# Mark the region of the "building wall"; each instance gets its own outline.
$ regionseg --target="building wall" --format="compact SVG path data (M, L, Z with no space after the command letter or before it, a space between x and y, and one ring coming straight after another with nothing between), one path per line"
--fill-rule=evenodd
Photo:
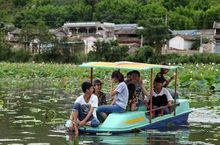
M216 44L215 46L214 53L220 53L220 44Z
M169 48L170 48L173 49L171 48L182 50L184 50L184 39L182 37L178 36L175 37L169 40Z
M185 40L184 43L184 49L186 50L190 50L192 47L193 41L189 41Z

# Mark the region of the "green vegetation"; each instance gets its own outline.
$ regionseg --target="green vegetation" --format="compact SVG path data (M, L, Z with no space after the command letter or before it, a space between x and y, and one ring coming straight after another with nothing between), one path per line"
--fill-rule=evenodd
M39 21L43 21L48 27L52 28L61 26L66 21L72 22L87 21L95 21L121 23L138 23L141 21L151 19L163 19L165 24L165 18L167 14L167 23L170 29L194 29L196 28L201 29L212 28L213 21L219 21L220 4L218 0L183 0L179 1L175 0L9 0L0 0L0 20L6 23L14 23L16 26L21 27L25 24L34 24Z
M42 83L46 83L46 82L50 83L53 87L60 88L64 88L69 91L75 88L80 85L75 83L76 80L89 80L89 69L84 68L80 68L74 65L68 64L48 64L40 63L42 64L28 63L0 63L0 83L2 87L5 86L18 87L20 83L28 82L32 80L38 81ZM180 69L178 74L179 80L178 84L180 88L187 88L191 90L205 93L209 93L212 91L220 91L220 64L217 65L213 63L209 65L199 64L178 64L184 67L183 69ZM110 69L96 69L94 72L94 78L99 78L105 81L109 80L112 70ZM149 71L144 71L146 72L141 72L144 80L149 86ZM153 73L155 77L155 73L160 70L157 70ZM173 80L171 86L174 86L174 82ZM126 75L126 70L122 72ZM32 85L27 85L28 88ZM174 71L172 70L170 74ZM39 83L35 83L36 85Z

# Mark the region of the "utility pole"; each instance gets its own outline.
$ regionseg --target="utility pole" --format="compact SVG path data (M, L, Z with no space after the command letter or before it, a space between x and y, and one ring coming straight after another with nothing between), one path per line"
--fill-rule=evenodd
M202 33L200 33L200 53L203 53L202 40Z

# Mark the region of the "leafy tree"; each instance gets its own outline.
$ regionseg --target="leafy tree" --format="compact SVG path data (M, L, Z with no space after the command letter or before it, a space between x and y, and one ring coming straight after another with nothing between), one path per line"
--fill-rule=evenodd
M192 0L163 0L162 5L163 3L163 6L167 8L169 10L174 10L178 7L182 6L183 7L187 6L190 2Z
M190 2L189 7L195 10L201 10L205 11L209 9L211 5L210 2L210 0L193 0L195 1L191 1L191 4Z
M12 0L12 1L14 5L14 6L19 7L24 6L30 1L32 0Z
M191 17L187 17L183 15L177 14L179 13L173 12L172 11L168 13L168 25L169 25L171 29L175 29L179 30L186 29L191 29L195 28L194 26L193 19Z
M170 38L170 35L169 30L167 25L165 24L164 23L163 19L149 19L145 21L139 21L140 25L144 27L144 29L137 32L139 35L143 35L145 40L150 46L155 47L156 52L159 54L161 54L161 47L165 40L166 38L166 40Z
M30 43L34 41L35 40L39 42L37 42L40 47L38 51L39 51L40 54L40 51L42 44L46 43L50 43L52 40L52 36L49 32L48 28L47 27L43 21L39 21L36 25L28 24L22 26L22 29L19 39L20 42L25 44L25 50L26 52L29 48Z
M91 21L92 19L92 6L88 5L83 4L85 3L80 2L72 6L68 7L68 10L67 8L69 15L67 18L67 20L72 22L85 21Z
M115 61L124 60L128 55L128 49L130 49L126 46L119 46L117 41L102 41L97 41L95 44L95 50L89 52L88 57L90 61Z
M31 25L35 25L37 24L39 19L44 21L45 22L47 26L54 27L58 27L62 25L63 25L64 22L66 22L68 16L69 18L69 13L67 9L67 7L63 6L58 7L51 5L45 5L47 6L38 7L36 10L35 8L24 10L19 13L15 16L15 19L14 24L18 27L22 27L20 26L24 23L33 24Z
M213 6L205 12L205 18L204 23L206 24L206 28L212 28L214 20L215 21L220 21L220 14L219 16L220 12L220 3L219 5Z
M135 23L138 17L141 4L139 3L135 0L103 0L98 3L97 3L95 7L95 11L93 14L93 20L98 21L105 22L124 23Z
M142 6L140 11L139 18L141 20L145 20L151 18L161 18L165 19L166 13L167 12L166 8L165 8L159 4L155 3L154 4L150 4Z
M153 54L153 47L145 45L146 46L141 47L137 49L136 50L133 55L132 55L130 59L133 61L138 62L148 62L149 60L149 58L151 58Z
M0 23L0 61L5 61L9 58L11 54L11 50L10 47L11 47L10 45L6 43L5 39L5 35L4 24L2 23Z

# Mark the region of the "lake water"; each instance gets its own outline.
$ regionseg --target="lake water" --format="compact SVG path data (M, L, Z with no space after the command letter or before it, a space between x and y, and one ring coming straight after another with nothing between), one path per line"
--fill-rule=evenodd
M159 130L149 130L136 133L122 134L115 136L105 135L99 136L84 134L76 138L72 135L65 132L64 124L65 120L69 118L70 112L75 99L80 94L80 89L71 90L71 92L67 92L64 88L57 88L47 82L44 84L42 80L40 85L33 81L25 85L20 82L19 85L8 86L1 82L0 95L0 144L20 144L37 145L41 144L48 145L82 144L153 144L157 145L176 144L220 144L220 92L214 92L204 96L197 93L192 93L187 90L180 91L181 97L186 98L190 100L190 105L193 111L190 115L189 118L188 124L180 126L174 126L163 128ZM108 88L104 87L106 91Z

